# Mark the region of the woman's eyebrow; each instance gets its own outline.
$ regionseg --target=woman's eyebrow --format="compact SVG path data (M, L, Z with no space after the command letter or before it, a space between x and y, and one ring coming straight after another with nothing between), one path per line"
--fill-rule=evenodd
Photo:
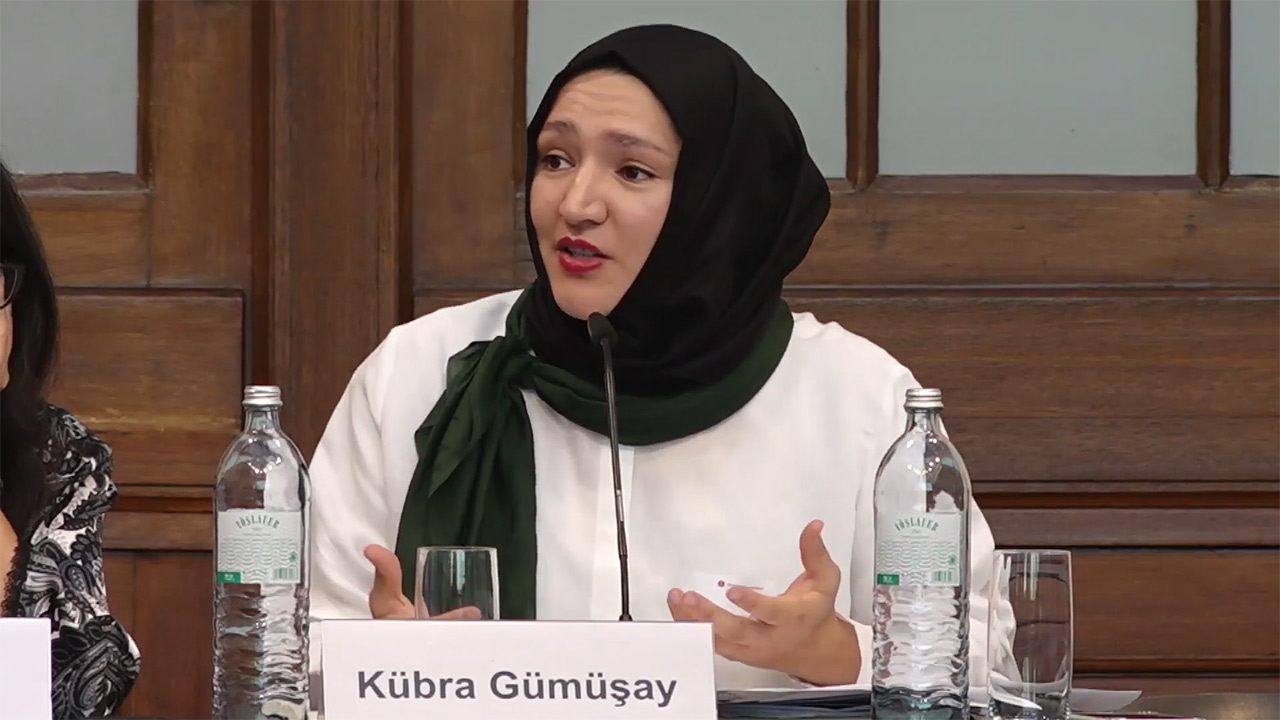
M629 148L636 147L650 149L668 157L672 157L671 151L651 141L630 133L616 130L611 130L604 133L604 137L606 141L619 146ZM577 126L571 121L563 119L555 119L546 121L543 128L544 132L549 131L575 136L580 134Z

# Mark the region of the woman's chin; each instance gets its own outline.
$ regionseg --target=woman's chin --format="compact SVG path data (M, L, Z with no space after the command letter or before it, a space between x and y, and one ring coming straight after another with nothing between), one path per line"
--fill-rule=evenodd
M585 321L591 314L598 312L607 315L615 308L618 302L616 298L611 300L602 296L597 292L593 292L586 288L557 288L553 282L553 295L557 305L564 313L578 320Z

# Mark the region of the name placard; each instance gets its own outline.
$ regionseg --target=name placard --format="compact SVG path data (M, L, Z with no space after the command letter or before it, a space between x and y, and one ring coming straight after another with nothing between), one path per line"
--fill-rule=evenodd
M51 626L47 618L0 618L0 720L49 720L52 716L51 689Z
M324 712L327 720L418 720L429 716L454 720L518 718L522 720L605 720L612 717L681 720L715 720L716 703L711 625L702 623L638 622L335 620L321 622Z

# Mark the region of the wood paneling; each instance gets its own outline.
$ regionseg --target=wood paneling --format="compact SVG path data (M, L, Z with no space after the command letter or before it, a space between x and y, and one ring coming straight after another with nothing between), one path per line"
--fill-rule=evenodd
M141 653L142 673L128 701L128 716L152 718L209 718L211 713L212 644L212 579L211 556L207 553L144 552L135 554L135 623L130 629Z
M114 617L128 630L132 631L134 624L136 595L134 574L135 570L135 558L131 553L105 552L103 558L104 570L107 586L108 604Z
M419 317L439 309L473 301L497 292L497 290L441 290L420 292L414 298L414 317Z
M75 411L115 448L120 497L104 528L111 604L143 648L143 676L123 714L147 717L208 717L211 649L210 487L218 459L240 423L239 394L246 379L283 385L286 428L308 456L352 370L397 321L524 283L532 276L523 228L526 2L517 0L392 3L143 3L140 7L140 176L68 176L25 183L62 287L66 330L56 400ZM1201 1L1198 178L877 178L878 3L849 2L848 179L833 180L833 210L805 264L791 277L794 305L877 341L948 398L948 427L973 471L976 490L1001 544L1076 548L1078 683L1172 690L1260 688L1276 670L1280 583L1276 440L1279 435L1280 182L1227 180L1229 11L1224 3Z
M1108 689L1139 690L1146 697L1211 693L1274 693L1280 691L1280 679L1273 675L1153 675L1103 676L1075 673L1073 686L1078 687Z
M815 285L1049 285L1158 284L1275 285L1280 274L1280 198L1274 182L1262 181L1241 189L1211 193L1182 190L1135 190L1095 191L1019 190L1021 182L998 189L952 183L948 192L935 181L920 184L935 191L915 192L910 182L881 178L870 192L834 191L830 214L803 265L790 278L791 283Z
M1234 417L1153 417L1135 409L1130 418L1060 418L1036 417L1032 422L1012 414L1025 411L1018 407L1008 418L953 418L947 421L949 430L981 482L1019 481L1033 478L1042 481L1162 482L1170 485L1182 481L1211 481L1218 483L1276 479L1280 463L1275 450L1280 431L1280 421L1273 417L1238 418ZM947 417L963 409L965 401L959 400L946 411ZM1118 405L1112 412L1123 412ZM1170 357L1170 366L1178 362Z
M1109 669L1118 670L1122 664L1157 659L1210 672L1215 661L1263 661L1280 672L1280 554L1273 551L1173 551L1157 552L1131 551L1079 551L1072 554L1076 621L1075 628L1077 668L1086 673L1094 661L1110 661Z
M104 524L104 545L114 550L196 550L211 551L213 546L213 527L212 502L203 513L130 512L114 510Z
M266 379L282 386L286 408L281 420L304 454L310 455L328 418L355 368L408 309L399 274L410 266L403 253L400 207L400 45L402 5L394 3L273 3L270 8L270 123L269 284L269 320L253 340L268 347ZM444 175L460 170L456 167L437 166Z
M513 117L523 124L524 77L522 56L517 55L516 32L523 27L522 2L452 0L410 4L412 35L412 95L411 176L414 283L416 290L428 287L504 287L515 281L513 245L517 208L514 198L518 166L523 163L523 135L514 131Z
M43 242L55 282L61 286L93 285L104 286L141 286L146 284L149 272L148 223L151 195L147 190L139 188L109 190L73 190L65 189L27 190L24 194Z
M183 293L111 294L78 290L60 296L63 325L63 352L52 400L68 408L114 447L116 483L210 484L218 457L240 424L239 400L242 374L242 301L238 296Z
M108 552L104 553L104 569L109 607L112 614L132 636L135 632L135 608L137 596L135 582L136 557L133 553ZM116 714L122 717L134 716L132 692Z
M150 22L147 68L150 106L142 114L156 198L152 211L152 282L158 285L215 286L245 288L249 285L252 194L254 190L253 163L253 88L251 2L240 0L220 3L142 2L140 11Z
M878 109L880 66L880 0L848 0L846 11L847 19L847 39L846 140L847 147L846 176L852 188L861 190L870 186L875 180L878 173Z
M219 460L239 428L239 421L231 417L208 421L199 417L188 416L175 418L145 418L137 424L105 419L94 427L100 437L115 449L117 483L149 486L212 484ZM225 397L220 404L227 404Z
M1082 293L1072 295L903 293L894 297L829 293L792 293L792 308L841 325L872 340L912 369L920 383L946 389L948 426L976 480L1274 480L1280 473L1275 446L1280 385L1275 363L1280 354L1280 301L1274 296L1218 296L1202 294Z
M1231 56L1231 2L1224 0L1197 0L1197 176L1205 186L1213 188L1221 187L1230 174Z
M1057 508L1048 503L1039 508L1012 508L992 507L979 492L978 501L999 544L1009 547L1045 546L1050 547L1128 547L1175 548L1179 547L1272 548L1280 546L1280 507L1238 508L1205 508L1192 506L1179 508Z
M948 416L956 418L1207 418L1228 417L1271 418L1280 413L1280 378L1274 360L1280 356L1280 298L1272 294L1221 296L1185 293L1151 294L1089 293L1051 295L1032 293L943 295L923 292L887 296L790 292L794 311L807 312L869 338L912 369L922 382L949 389Z

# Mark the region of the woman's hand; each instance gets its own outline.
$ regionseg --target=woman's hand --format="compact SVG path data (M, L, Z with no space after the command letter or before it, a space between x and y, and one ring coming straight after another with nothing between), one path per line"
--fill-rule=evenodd
M738 586L729 590L728 599L749 613L749 617L742 617L721 609L697 593L672 590L668 596L668 607L675 620L707 621L712 622L716 652L728 659L757 667L780 671L816 685L856 683L862 661L854 627L835 614L834 605L841 579L841 570L831 558L821 538L822 523L814 520L802 531L799 542L803 571L781 596L771 597Z
M399 560L391 550L376 544L372 544L365 547L364 554L374 567L375 573L374 585L369 595L369 606L372 616L376 619L414 619L416 615L413 603L402 593L402 573ZM458 619L479 620L481 615L477 607L464 607L443 614L431 619Z

